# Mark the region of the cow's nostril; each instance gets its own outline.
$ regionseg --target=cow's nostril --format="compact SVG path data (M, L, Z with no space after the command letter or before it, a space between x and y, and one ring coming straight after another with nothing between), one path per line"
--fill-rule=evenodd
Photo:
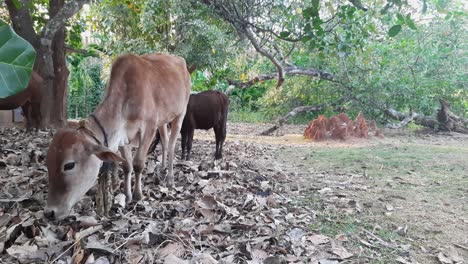
M54 219L55 212L52 210L45 210L44 212L44 216L47 218L52 220L53 219Z

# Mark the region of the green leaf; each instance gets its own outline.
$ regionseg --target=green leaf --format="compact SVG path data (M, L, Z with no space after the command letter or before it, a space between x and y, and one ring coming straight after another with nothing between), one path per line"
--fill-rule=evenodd
M312 35L307 35L303 37L301 41L304 43L305 43L311 40L312 39Z
M302 13L304 18L307 20L311 18L313 14L313 8L309 7L307 8L305 8Z
M0 98L5 98L16 94L24 90L27 86L31 77L33 65L35 61L36 53L33 47L25 40L17 35L9 25L0 19Z
M316 10L318 11L319 7L319 0L312 0L312 7Z
M405 20L407 25L408 25L408 27L414 30L416 30L417 29L415 25L414 20L411 19L410 14L407 15Z
M12 0L13 3L16 9L18 9L18 10L22 8L22 7L21 3L17 0Z
M390 37L394 37L395 36L399 33L401 29L401 25L396 25L392 26L388 32L388 34Z
M280 33L280 37L282 38L286 38L292 33L287 31L283 31L281 32Z
M405 18L404 20L403 14L402 16L399 12L397 15L397 19L400 21L404 22Z

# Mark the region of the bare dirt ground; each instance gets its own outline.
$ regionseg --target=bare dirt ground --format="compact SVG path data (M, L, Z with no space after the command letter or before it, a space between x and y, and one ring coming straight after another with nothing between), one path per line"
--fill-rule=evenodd
M144 190L146 199L125 208L119 205L120 190L115 191L116 201L110 218L99 217L94 213L93 190L80 202L70 216L60 221L43 220L42 214L47 190L46 170L43 161L52 133L46 132L29 134L17 129L0 129L0 263L292 263L465 263L468 259L468 136L456 134L436 135L427 133L387 132L384 139L354 140L343 142L313 142L303 139L301 135L305 126L287 126L271 137L256 136L270 124L237 124L229 124L223 162L212 162L214 150L214 137L212 132L196 131L193 149L193 161L176 163L176 189L169 190L158 183L159 163L154 156L150 156Z

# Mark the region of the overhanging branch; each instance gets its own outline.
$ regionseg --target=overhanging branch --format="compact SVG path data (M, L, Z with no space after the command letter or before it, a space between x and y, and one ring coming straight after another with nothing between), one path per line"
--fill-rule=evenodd
M82 6L87 3L91 0L71 0L66 3L59 11L57 14L48 21L43 30L41 36L41 44L44 45L50 46L50 45L55 34L60 28L64 26L68 19L76 14L82 7Z
M304 69L299 68L294 66L292 67L288 67L284 69L284 75L289 76L293 76L300 75L319 78L320 79L329 81L339 83L339 82L334 74L324 71L312 68ZM248 88L257 83L269 80L274 80L277 75L275 72L270 74L260 75L253 78L247 81L243 82L228 79L227 81L231 85L235 85L239 89L244 89Z
M260 43L258 41L250 29L251 28L243 28L243 32L240 33L242 33L249 39L251 43L257 51L258 52L269 59L275 66L276 67L278 72L277 75L277 80L278 80L277 84L277 88L281 87L284 81L284 70L282 65L280 61L271 53L267 50L261 47Z

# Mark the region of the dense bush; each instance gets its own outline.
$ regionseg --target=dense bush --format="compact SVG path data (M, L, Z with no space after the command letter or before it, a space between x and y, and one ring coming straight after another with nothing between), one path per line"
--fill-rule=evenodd
M67 113L69 118L83 118L92 113L101 100L105 90L105 85L101 79L103 64L99 58L91 57L87 57L78 61L73 61L70 66L69 88L68 95Z

